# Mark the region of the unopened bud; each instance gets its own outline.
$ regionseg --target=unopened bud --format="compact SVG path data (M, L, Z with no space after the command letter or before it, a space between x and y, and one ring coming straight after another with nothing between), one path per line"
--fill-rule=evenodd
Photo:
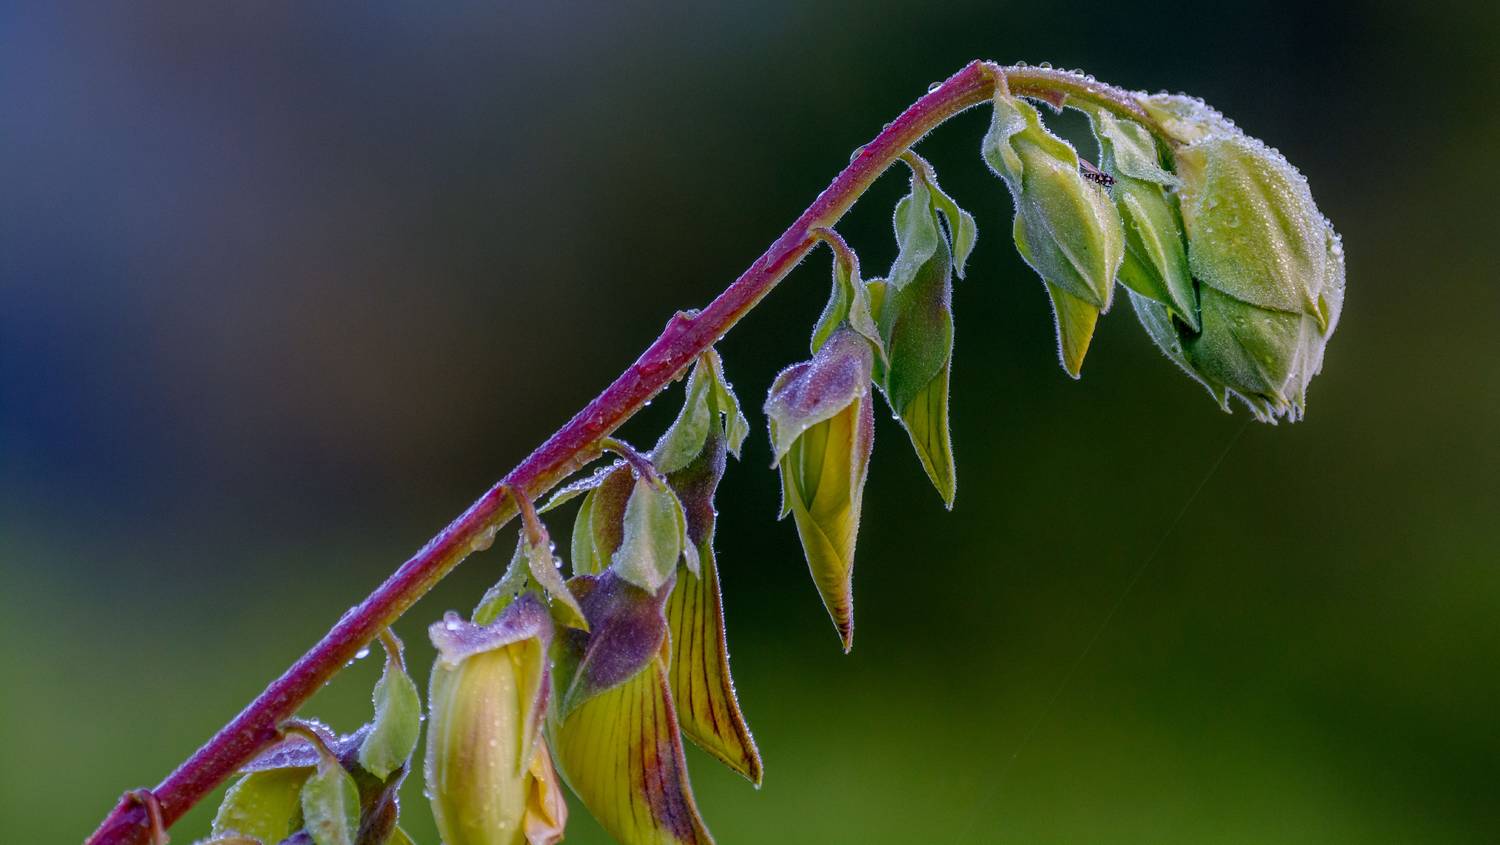
M1230 394L1241 396L1258 418L1269 422L1283 415L1295 420L1303 414L1308 383L1321 368L1325 346L1337 323L1344 297L1344 260L1339 236L1315 206L1305 178L1277 151L1248 136L1197 100L1148 97L1147 108L1164 117L1168 132L1190 141L1175 151L1180 203L1191 273L1198 284L1200 326L1195 327L1157 312L1157 302L1135 300L1143 323L1166 352L1206 385L1223 405Z
M452 614L430 628L430 635L439 652L431 677L426 767L427 788L442 841L448 845L544 845L560 840L566 812L545 746L539 739L549 688L546 654L552 631L548 611L533 593L521 595L489 626L475 626Z
M1067 372L1077 378L1099 313L1109 309L1114 281L1124 254L1124 235L1119 217L1103 187L1083 177L1075 148L1043 127L1034 106L1010 95L1002 83L995 94L993 123L982 144L985 161L1008 184L1016 207L1013 237L1023 258L1043 279L1054 304L1062 363Z
M775 455L780 467L783 487L783 513L792 512L812 575L846 650L852 647L852 568L864 486L873 440L871 378L873 359L869 342L850 328L834 332L812 360L787 368L777 377L765 406Z

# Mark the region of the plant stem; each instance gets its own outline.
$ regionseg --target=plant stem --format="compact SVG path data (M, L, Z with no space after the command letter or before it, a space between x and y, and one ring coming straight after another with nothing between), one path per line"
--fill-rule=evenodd
M152 791L166 825L174 822L280 735L279 726L373 639L473 551L487 548L499 528L517 514L512 488L533 500L598 456L606 438L677 377L764 298L819 241L819 230L831 227L897 158L934 128L961 111L989 100L1002 73L1013 94L1044 99L1058 106L1070 98L1080 98L1152 125L1131 94L1074 73L1022 66L1002 69L988 62L973 62L919 99L856 153L852 161L760 258L702 311L694 315L679 313L641 357L564 426L424 546L363 601L351 610L312 648ZM142 801L128 793L87 841L87 845L147 845L152 830Z

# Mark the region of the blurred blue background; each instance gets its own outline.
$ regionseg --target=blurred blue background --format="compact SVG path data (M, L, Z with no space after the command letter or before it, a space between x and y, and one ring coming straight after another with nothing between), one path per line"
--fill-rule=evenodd
M722 843L747 842L1493 842L1500 827L1500 471L1494 156L1499 18L1492 3L989 3L0 4L0 735L0 812L9 842L78 842L126 788L156 782L392 569L629 363L676 309L703 304L756 257L862 144L932 83L977 57L1081 67L1120 86L1200 94L1299 164L1346 243L1350 296L1304 423L1270 428L1227 416L1155 351L1124 306L1104 321L1079 384L1057 368L1045 294L1009 243L1010 198L975 155L987 114L964 114L919 147L980 222L980 243L958 293L953 423L961 486L955 513L943 512L895 424L880 420L856 581L859 640L845 658L812 589L790 524L773 524L778 488L760 435L723 482L719 546L736 680L769 771L759 792L693 750L689 761L702 810ZM827 292L827 258L817 254L721 345L731 378L753 410L778 367L806 355L806 333ZM468 608L504 565L499 551L469 560L400 624L421 680L432 655L422 630L446 608ZM842 226L874 276L894 257L888 217L905 179L881 181ZM367 718L374 660L339 677L306 710L348 730ZM672 392L623 432L649 445L673 410ZM414 778L404 814L419 843L438 841ZM569 842L607 841L575 800ZM180 843L206 832L208 804L177 827Z

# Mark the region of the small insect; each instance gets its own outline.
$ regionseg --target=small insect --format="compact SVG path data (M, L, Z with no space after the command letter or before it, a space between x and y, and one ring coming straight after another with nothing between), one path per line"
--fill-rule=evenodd
M1114 177L1097 169L1096 167L1086 160L1079 158L1079 164L1081 175L1088 180L1105 187L1109 187L1114 185L1116 181Z

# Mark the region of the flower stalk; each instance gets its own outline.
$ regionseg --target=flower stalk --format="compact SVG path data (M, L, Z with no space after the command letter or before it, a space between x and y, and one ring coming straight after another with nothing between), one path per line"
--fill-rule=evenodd
M822 240L836 247L828 232L875 180L929 131L968 108L989 102L1002 79L1014 95L1041 99L1058 106L1070 101L1089 104L1137 121L1165 139L1156 122L1133 95L1074 72L1027 66L1005 67L976 60L916 101L858 152L833 181L761 257L699 313L675 315L655 342L596 398L425 545L355 607L343 615L325 636L153 790L128 792L87 840L87 845L148 845L164 825L170 825L269 745L281 738L281 728L307 699L473 551L487 548L498 529L518 514L518 496L535 500L608 449L606 438L679 376L751 310Z

